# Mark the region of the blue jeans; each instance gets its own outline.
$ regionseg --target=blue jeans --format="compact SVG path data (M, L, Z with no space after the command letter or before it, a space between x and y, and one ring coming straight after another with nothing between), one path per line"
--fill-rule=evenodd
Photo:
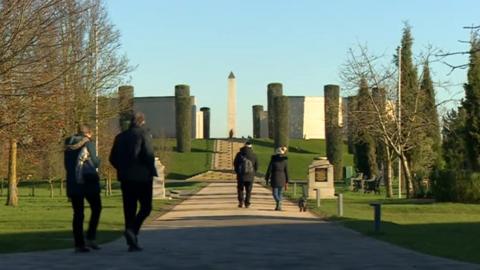
M276 202L278 203L282 201L282 195L283 187L274 187L272 188L273 194L273 196Z

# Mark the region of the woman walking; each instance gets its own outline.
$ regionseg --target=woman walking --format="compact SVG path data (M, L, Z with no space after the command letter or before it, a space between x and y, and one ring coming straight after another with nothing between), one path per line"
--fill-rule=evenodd
M272 189L273 196L276 202L276 206L275 211L282 211L282 193L284 189L287 190L288 180L289 182L288 169L288 165L287 160L289 159L285 156L287 148L282 146L283 147L278 147L275 151L275 155L272 156L266 173L265 178L266 183L270 182Z
M99 177L97 172L100 162L96 154L95 143L92 139L92 133L90 127L86 125L80 125L78 133L70 137L65 140L64 162L67 174L66 180L67 184L67 195L71 200L73 211L73 220L72 224L75 246L75 252L88 252L92 249L97 250L101 248L95 242L98 224L102 207L101 203ZM91 216L85 241L83 226L84 220L84 203L85 199L89 203L91 211Z

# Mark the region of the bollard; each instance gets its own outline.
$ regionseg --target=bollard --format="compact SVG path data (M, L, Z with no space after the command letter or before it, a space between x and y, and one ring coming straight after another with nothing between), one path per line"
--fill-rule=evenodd
M341 194L338 194L337 201L337 214L339 217L343 217L343 194L339 193Z
M306 185L302 185L302 194L304 198L308 198L309 197L306 189L307 188Z
M369 203L371 204L369 205L374 207L374 229L375 233L379 233L380 232L381 218L381 203Z
M297 183L295 181L293 184L293 198L297 197L296 196Z
M321 203L320 202L320 189L316 189L316 193L317 207L320 207Z

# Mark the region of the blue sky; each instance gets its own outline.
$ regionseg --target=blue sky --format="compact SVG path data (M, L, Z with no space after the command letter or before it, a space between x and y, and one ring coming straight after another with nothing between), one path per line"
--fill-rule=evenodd
M469 32L461 27L480 24L480 1L476 0L340 0L332 1L310 0L239 0L235 1L219 0L106 0L110 18L121 32L122 51L126 53L132 65L139 66L131 75L131 83L135 88L135 96L165 96L174 94L174 85L184 83L191 85L191 94L196 96L198 107L210 107L212 115L212 133L214 137L227 137L226 119L227 77L232 70L237 78L237 107L239 136L252 134L251 106L257 104L266 105L266 85L271 82L283 82L285 95L322 96L324 84L341 84L339 72L346 59L348 49L365 42L371 52L387 55L389 61L400 41L403 22L407 21L411 25L414 38L414 54L418 55L429 45L450 51L467 49L457 40L468 40ZM431 65L434 81L448 81L454 85L446 89L437 89L437 101L463 96L461 84L466 80L466 71L459 70L448 76L449 70L444 64L437 63ZM467 57L453 57L448 60L455 64L466 63Z

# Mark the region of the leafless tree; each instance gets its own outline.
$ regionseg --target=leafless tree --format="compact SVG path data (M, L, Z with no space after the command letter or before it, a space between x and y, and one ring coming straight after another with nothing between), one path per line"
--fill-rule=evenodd
M368 111L357 111L353 110L349 114L360 127L364 133L366 132L383 144L385 150L384 167L384 176L388 187L387 191L391 196L392 166L392 162L398 157L401 161L402 168L407 184L407 194L412 195L416 186L413 184L412 165L409 161L407 154L412 150L420 146L419 144L424 140L418 136L423 136L425 128L432 128L433 121L423 114L419 104L423 98L420 89L415 93L414 100L414 109L408 113L408 117L403 117L400 123L397 112L399 108L397 101L397 92L398 86L397 68L393 65L392 61L385 61L385 57L370 54L366 46L359 45L357 50L350 49L348 56L340 74L346 89L356 90L359 87L361 79L364 78L371 89L381 89L385 98L378 98L374 91L369 91L368 99L359 102L368 102L370 105ZM367 113L370 117L364 117Z

